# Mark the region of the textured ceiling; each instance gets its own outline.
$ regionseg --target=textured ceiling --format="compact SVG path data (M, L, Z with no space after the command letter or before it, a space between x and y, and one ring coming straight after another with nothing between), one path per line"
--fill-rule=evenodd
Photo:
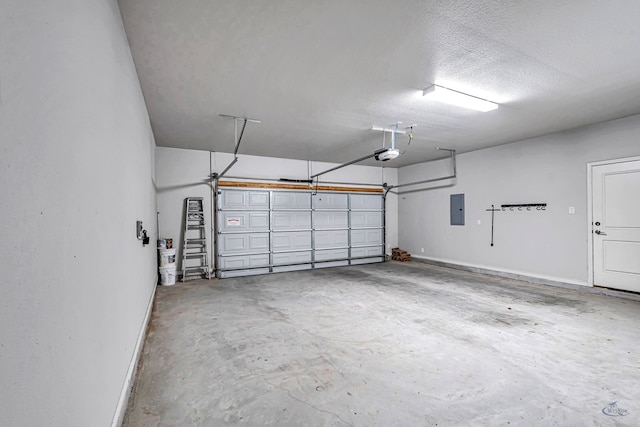
M335 1L243 0L119 0L120 7L158 145L228 152L233 152L233 121L217 116L221 113L261 119L263 124L248 124L239 153L342 163L365 155L382 146L382 133L370 130L372 126L390 126L397 121L414 125L415 139L404 155L384 165L393 168L443 156L435 147L454 148L460 153L589 124L640 113L640 2L636 0L515 1L499 0L430 1L346 0ZM500 109L484 114L423 99L421 90L435 83L500 103ZM398 146L403 151L408 139L399 135Z

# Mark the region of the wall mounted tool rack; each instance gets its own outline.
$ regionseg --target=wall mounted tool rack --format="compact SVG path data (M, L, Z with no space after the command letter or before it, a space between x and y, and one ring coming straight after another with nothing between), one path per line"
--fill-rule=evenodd
M534 210L546 210L547 203L532 203L528 204L501 204L501 211L514 211L516 210L521 211L525 210L529 211Z
M522 210L528 211L537 210L539 211L546 210L547 203L531 203L527 204L502 204L500 209L495 208L492 204L490 209L486 209L486 211L491 212L491 239L490 246L493 247L494 245L494 232L495 216L495 212L504 211L524 211Z

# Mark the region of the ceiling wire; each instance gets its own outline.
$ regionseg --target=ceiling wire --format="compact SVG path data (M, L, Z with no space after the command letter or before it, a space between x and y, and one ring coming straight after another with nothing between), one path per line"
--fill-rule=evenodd
M408 135L408 143L404 150L400 153L401 155L405 154L405 153L409 147L414 137L412 132L413 128L413 126L411 126L410 129L410 131Z

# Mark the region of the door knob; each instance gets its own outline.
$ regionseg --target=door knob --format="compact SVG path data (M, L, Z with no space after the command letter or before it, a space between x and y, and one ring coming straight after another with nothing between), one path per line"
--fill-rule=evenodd
M604 233L599 230L595 230L595 233L599 235L606 235L606 233Z

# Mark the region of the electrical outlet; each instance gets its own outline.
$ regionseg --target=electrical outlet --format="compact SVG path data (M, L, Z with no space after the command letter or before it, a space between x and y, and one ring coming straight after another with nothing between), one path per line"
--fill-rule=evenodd
M424 253L424 248L421 248L421 252Z

